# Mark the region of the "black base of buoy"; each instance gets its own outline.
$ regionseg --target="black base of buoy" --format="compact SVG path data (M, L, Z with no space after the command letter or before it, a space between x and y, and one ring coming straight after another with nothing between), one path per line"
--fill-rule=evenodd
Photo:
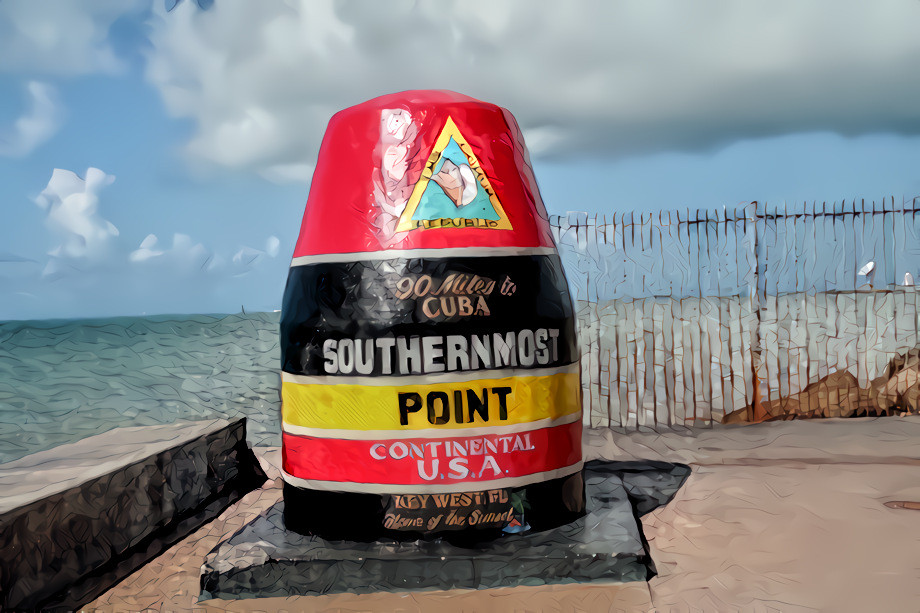
M284 482L283 490L285 527L290 531L305 535L316 535L328 540L350 540L360 542L371 542L383 536L383 526L385 498L375 494L349 493L322 491L300 488Z
M383 537L399 541L428 540L440 538L459 546L472 545L496 539L503 534L502 528L454 528L432 531L389 530L384 527L384 518L389 495L321 491L301 488L285 483L283 488L284 506L284 520L286 529L304 535L314 535L329 540L347 540L370 543ZM513 492L524 492L525 505L523 519L530 532L547 530L572 522L585 514L585 494L583 470L571 475L514 489Z

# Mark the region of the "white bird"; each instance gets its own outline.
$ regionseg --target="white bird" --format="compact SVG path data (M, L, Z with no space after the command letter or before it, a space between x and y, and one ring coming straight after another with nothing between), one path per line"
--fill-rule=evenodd
M915 285L913 275L909 272L905 272L904 279L902 285L905 286L913 286Z

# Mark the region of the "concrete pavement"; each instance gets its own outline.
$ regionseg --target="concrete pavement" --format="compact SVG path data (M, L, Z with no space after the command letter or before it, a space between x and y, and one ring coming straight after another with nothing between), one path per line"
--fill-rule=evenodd
M646 459L688 463L694 471L670 504L645 516L642 522L659 575L647 583L562 585L434 592L381 593L361 596L347 594L279 599L197 601L198 571L205 556L217 543L276 502L281 494L278 480L253 493L92 603L86 610L313 611L679 611L920 611L920 511L885 507L886 501L920 501L920 416L913 417L784 422L659 433L591 431L585 435L586 457L623 460ZM262 453L270 478L277 451Z

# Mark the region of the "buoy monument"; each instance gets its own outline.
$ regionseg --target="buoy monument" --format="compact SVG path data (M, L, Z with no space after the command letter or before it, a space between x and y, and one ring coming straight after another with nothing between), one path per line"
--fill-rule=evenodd
M323 140L285 290L281 317L284 516L287 529L330 539L424 538L491 539L504 533L551 528L571 521L585 513L580 369L571 298L521 132L510 111L450 91L411 91L379 97L333 115Z

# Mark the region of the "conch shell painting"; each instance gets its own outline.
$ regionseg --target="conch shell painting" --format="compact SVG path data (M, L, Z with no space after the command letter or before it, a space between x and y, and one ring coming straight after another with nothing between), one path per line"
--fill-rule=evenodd
M449 159L444 159L440 170L430 178L439 186L458 209L472 202L478 192L478 182L470 166L466 163L456 164Z

